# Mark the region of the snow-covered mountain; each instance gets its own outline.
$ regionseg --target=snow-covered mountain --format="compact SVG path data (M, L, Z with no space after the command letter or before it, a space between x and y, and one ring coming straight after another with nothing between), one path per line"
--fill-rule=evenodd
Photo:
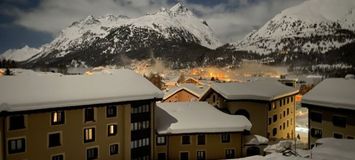
M277 52L286 53L292 52L295 53L325 53L331 50L336 49L355 40L355 0L308 0L299 5L286 9L267 22L264 26L248 35L240 41L233 44L234 48L237 50L244 50L254 52L261 54L268 54Z
M50 43L41 47L41 51L38 54L27 61L28 64L39 65L48 65L57 64L68 65L73 63L94 66L121 63L122 56L131 58L150 57L149 52L160 52L156 49L159 49L173 45L180 46L199 45L199 47L209 49L214 49L221 45L220 41L217 39L212 30L205 21L196 17L189 9L185 8L182 4L179 3L169 9L162 9L155 13L136 18L131 18L124 16L119 16L109 15L101 17L87 16L89 17L73 23L67 28L66 28ZM176 51L167 49L165 54L170 54Z
M10 49L6 51L2 54L0 54L0 59L13 60L19 62L24 61L30 58L39 52L39 50L35 48L32 48L26 45L22 48L18 49Z

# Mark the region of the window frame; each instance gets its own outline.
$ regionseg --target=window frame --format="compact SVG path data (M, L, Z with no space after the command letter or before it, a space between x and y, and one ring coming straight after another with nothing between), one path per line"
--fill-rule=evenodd
M184 145L190 145L191 143L191 136L189 135L182 135L181 138L181 144ZM185 140L184 137L188 137L188 143L185 143L186 138Z
M198 134L196 135L197 143L195 144L200 145L206 145L206 135L204 134ZM203 136L203 143L200 143L200 136Z
M313 138L319 138L317 139L322 138L323 138L323 129L319 128L315 128L313 126L310 130L310 136ZM320 137L314 136L313 136L312 132L312 128L314 130L319 130L321 134Z
M51 148L49 149L54 148L61 147L63 144L62 138L63 140L62 136L62 132L61 131L57 131L55 132L49 132L47 135L47 148ZM55 134L59 134L59 145L51 146L50 143L51 145L50 140L50 135L54 135Z
M96 120L96 115L95 111L96 113L96 108L94 107L87 107L83 109L83 119L84 123L86 123L95 122ZM93 112L93 120L91 120L87 119L86 112L87 114L86 110L88 109L92 109L93 110L92 114Z
M189 160L190 156L189 152L187 151L180 151L179 154L179 160L184 160L182 158L182 154L186 153L187 155L187 159Z
M117 135L118 131L118 125L115 123L110 123L112 124L107 124L107 135L108 137ZM113 126L114 128L113 129L114 133L110 133L111 128L109 127Z
M166 145L166 138L168 137L164 136L158 136L160 135L156 136L156 145L159 146ZM163 143L159 143L160 141L159 140L160 138L163 139Z
M51 112L50 117L50 121L51 123L49 124L54 125L61 125L65 124L65 111L63 110L57 110L59 111L55 111ZM58 116L58 113L62 113L60 114L61 120L61 121L54 122L54 115L56 112Z
M204 150L197 150L196 153L196 160L206 160L206 151ZM202 154L203 156L204 157L199 157L199 153L204 153Z
M226 148L225 151L225 158L228 159L232 158L236 158L236 149L234 148ZM233 155L231 154L227 154L228 152L229 151L233 151Z
M86 143L95 142L96 140L96 132L95 134L96 130L96 127L94 126L90 127L87 127L83 128L83 136L84 140L83 138L84 141L82 142ZM86 132L84 131L89 130L92 129L93 130L92 133L92 139L87 140L86 137Z
M231 137L230 133L221 133L221 143L230 143L231 139ZM224 138L225 136L229 138Z
M338 115L333 115L332 118L332 122L333 126L344 128L346 128L347 124L347 117ZM335 124L334 119L339 120L345 120L344 124L336 123Z
M118 110L118 106L116 105L107 105L106 108L106 118L112 118L117 117L118 113L117 114ZM109 110L111 109L114 108L114 109L113 113L115 114L111 114L111 112Z
M65 160L65 153L59 153L57 154L53 154L49 157L52 157L49 159L54 160L52 159L56 156L62 156L64 158L61 160Z
M321 112L311 111L309 113L309 119L313 122L322 123L323 121L323 114ZM320 119L319 121L318 119L319 117L318 117L315 119L311 117L315 117L311 115L314 114L315 114L318 115L316 114L320 115Z
M120 144L118 143L111 143L113 144L109 144L109 156L112 156L120 154ZM116 146L117 144L117 153L112 153L111 150L111 146Z
M27 151L27 142L26 144L27 138L24 136L20 137L16 137L8 138L6 141L6 150L8 155L13 155L26 153ZM15 144L16 142L16 147L17 145L17 140L22 140L22 139L24 140L23 147L24 145L24 149L19 150L19 149L14 150L16 151L12 151L10 150L11 144L10 146L10 141L16 141Z
M27 116L23 114L14 114L16 115L11 115L7 118L8 122L8 131L14 131L23 130L27 128ZM16 117L18 116L22 116L23 118L23 126L20 126L23 128L13 128L10 126L14 126L11 124L11 118Z
M89 147L85 149L85 159L87 160L96 160L100 159L100 158L99 154L100 156L99 151L99 146L91 146L93 147ZM93 158L91 158L89 159L88 154L88 150L90 150L91 149L97 149L97 154L96 158L91 159Z
M333 138L338 139L344 139L344 134L339 132L333 132ZM338 135L342 137L341 138L337 138L334 136Z

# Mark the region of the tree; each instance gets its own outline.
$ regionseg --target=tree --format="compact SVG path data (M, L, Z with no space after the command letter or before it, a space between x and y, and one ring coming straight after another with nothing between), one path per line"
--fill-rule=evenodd
M12 75L12 74L9 68L6 68L4 75L8 75L6 76Z

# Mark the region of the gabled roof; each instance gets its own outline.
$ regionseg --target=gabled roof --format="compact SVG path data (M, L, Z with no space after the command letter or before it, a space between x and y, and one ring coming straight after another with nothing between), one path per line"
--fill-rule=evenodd
M167 99L177 93L182 90L185 90L190 93L194 95L199 98L210 88L207 86L199 86L194 84L190 84L186 83L187 84L182 84L177 87L172 88L168 91L164 93L164 100Z
M324 80L303 96L302 100L302 104L306 104L326 107L333 108L337 108L355 110L355 80L353 79L336 78L332 78L330 79L326 79Z
M242 83L215 83L211 86L211 90L207 92L203 95L201 99L205 98L206 95L212 90L216 92L228 100L255 100L270 101L283 97L296 94L298 93L298 90L292 87L287 86L273 79L259 79L254 81Z
M0 111L6 111L11 112L43 109L63 107L79 106L86 105L132 101L154 99L160 99L163 97L163 93L151 83L147 80L133 71L124 69L116 70L109 73L103 73L91 75L45 75L37 74L10 76L5 76L0 78Z
M240 132L246 130L250 130L252 125L249 120L245 117L240 115L230 115L222 112L206 102L176 102L172 103L157 103L156 113L155 116L157 132L160 134L173 134L196 133L210 133L233 132Z

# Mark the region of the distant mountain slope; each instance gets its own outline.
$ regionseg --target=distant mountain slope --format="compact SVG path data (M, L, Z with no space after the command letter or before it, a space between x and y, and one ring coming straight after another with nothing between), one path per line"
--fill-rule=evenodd
M233 44L236 50L244 50L261 54L269 54L275 52L280 52L287 53L291 52L312 53L325 53L334 49L336 49L355 40L355 0L308 0L301 4L284 10L269 21L258 30L251 33L237 43Z
M163 57L175 57L175 54L194 57L194 55L188 55L186 53L178 53L174 46L179 46L187 49L191 46L195 46L190 50L197 50L194 48L204 48L211 50L216 48L222 44L216 37L206 22L194 16L192 12L179 3L169 9L162 9L155 13L136 18L130 18L123 16L117 16L109 15L97 18L90 16L80 21L74 23L70 26L62 31L59 36L50 43L42 47L40 52L26 62L27 66L53 66L78 64L92 66L115 64L120 65L122 56L133 58L133 59L151 56L150 52L154 52L162 47L166 47L163 54L159 54Z
M39 52L39 50L35 48L31 48L27 45L22 48L18 49L10 49L6 51L2 54L0 55L0 59L14 60L15 61L19 62L24 61L30 58L35 55Z

